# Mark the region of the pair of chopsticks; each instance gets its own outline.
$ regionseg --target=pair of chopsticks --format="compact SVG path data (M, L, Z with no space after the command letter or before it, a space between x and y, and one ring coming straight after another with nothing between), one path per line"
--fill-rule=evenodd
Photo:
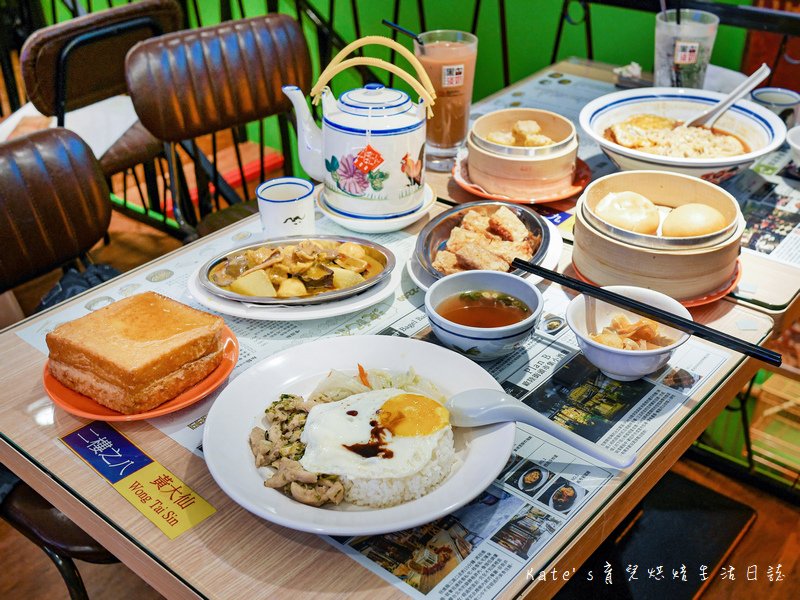
M781 366L782 360L781 354L748 342L676 315L664 310L581 281L520 259L513 259L512 267L534 274L566 287L611 304L628 309L643 316L671 326L677 329L759 360L774 366Z

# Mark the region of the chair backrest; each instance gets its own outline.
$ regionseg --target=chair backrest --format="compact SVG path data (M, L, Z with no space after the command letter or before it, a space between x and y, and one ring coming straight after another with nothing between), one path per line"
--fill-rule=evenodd
M311 68L308 48L299 24L290 15L270 14L263 16L226 22L213 26L176 32L140 42L129 53L126 60L126 74L129 92L140 121L157 138L170 142L176 142L219 131L288 111L292 106L281 90L282 85L293 84L308 92L311 86Z
M105 235L110 221L111 207L107 183L92 151L80 137L65 129L55 128L37 132L0 144L0 246L0 293L82 256Z
M182 10L175 0L141 0L132 3L79 17L38 30L27 39L20 54L21 70L28 98L40 112L48 116L59 115L59 111L76 109L127 91L125 79L124 62L128 50L142 39L180 29L182 22ZM59 90L59 81L67 88Z

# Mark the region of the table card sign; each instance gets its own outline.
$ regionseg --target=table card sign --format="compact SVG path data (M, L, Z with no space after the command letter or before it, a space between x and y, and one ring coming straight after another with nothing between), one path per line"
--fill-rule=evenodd
M68 447L114 487L121 495L172 540L216 512L215 508L158 462L148 456L108 423L95 421L61 438Z

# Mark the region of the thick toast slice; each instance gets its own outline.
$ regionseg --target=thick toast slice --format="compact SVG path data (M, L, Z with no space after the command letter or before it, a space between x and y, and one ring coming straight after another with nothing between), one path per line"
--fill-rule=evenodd
M224 355L221 349L204 356L183 366L163 377L133 390L116 385L94 374L51 359L49 363L50 373L60 382L71 389L91 398L100 404L124 414L136 414L152 409L177 396L190 387L200 382L219 366Z
M147 292L121 300L78 319L61 325L46 336L51 361L79 370L88 376L93 375L110 384L133 394L201 358L220 351L224 321L219 317L199 311L153 292Z

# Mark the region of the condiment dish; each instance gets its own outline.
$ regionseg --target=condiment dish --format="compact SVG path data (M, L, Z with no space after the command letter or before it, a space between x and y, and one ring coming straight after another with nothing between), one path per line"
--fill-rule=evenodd
M543 307L542 295L535 286L519 276L503 272L475 270L453 274L440 279L429 288L425 297L425 308L434 334L443 345L461 353L476 361L489 361L506 355L518 348L527 340L539 320ZM477 327L459 324L442 317L437 311L440 304L446 299L458 294L477 290L488 290L512 296L526 305L529 310L528 316L519 322L499 327Z
M672 344L651 350L630 350L614 348L600 343L591 339L590 335L601 332L615 316L621 314L634 322L640 319L640 316L628 310L581 295L575 297L569 304L565 314L567 323L575 335L579 347L586 359L608 377L621 381L633 381L657 371L667 364L677 348L688 340L690 335L668 326L659 325L658 333L674 340ZM608 286L604 288L632 299L640 301L688 319L693 319L688 310L677 301L667 295L645 288L630 286Z

